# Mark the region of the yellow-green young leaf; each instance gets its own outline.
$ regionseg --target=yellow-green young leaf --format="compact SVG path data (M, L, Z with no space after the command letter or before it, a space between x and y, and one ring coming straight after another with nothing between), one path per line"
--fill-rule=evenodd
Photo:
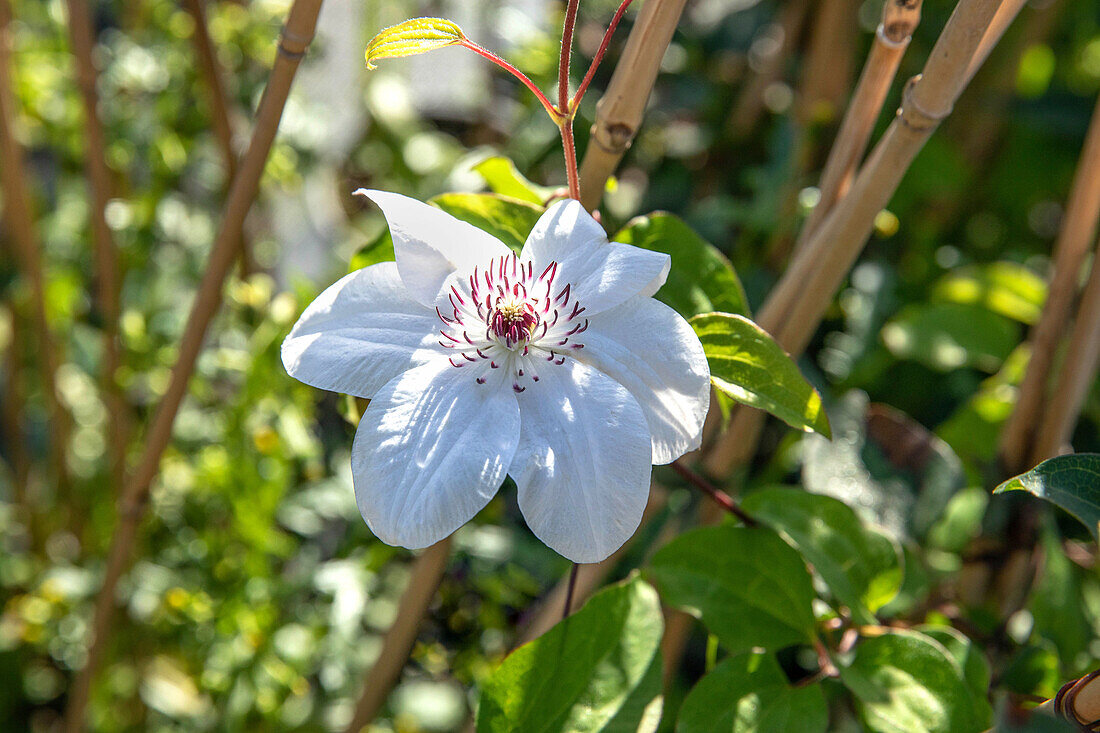
M794 362L764 330L744 316L726 313L708 313L693 317L689 321L702 343L709 364L713 386L739 402L767 411L797 429L816 432L831 438L829 423L819 394L802 376Z
M499 239L516 253L520 252L530 232L543 213L543 208L525 201L495 194L471 193L445 193L433 197L429 202L455 217L489 233Z
M480 174L494 193L528 202L541 207L553 194L554 188L541 186L530 181L519 171L513 161L503 156L491 156L473 166L473 170Z
M461 43L466 37L460 28L453 22L440 18L415 18L382 30L370 41L366 49L365 57L368 70L376 68L375 61L379 59L414 55Z

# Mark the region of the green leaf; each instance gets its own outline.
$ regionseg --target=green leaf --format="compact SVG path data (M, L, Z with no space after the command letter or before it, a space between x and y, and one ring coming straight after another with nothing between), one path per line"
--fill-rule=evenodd
M492 156L473 166L473 170L480 174L494 193L534 204L541 207L553 193L553 188L536 185L521 174L511 159L503 156Z
M1005 481L994 490L995 494L1018 490L1026 491L1053 503L1080 520L1089 530L1096 540L1100 518L1100 454L1071 454L1048 459L1029 471Z
M819 683L797 688L792 687L773 656L767 653L745 652L728 658L700 680L683 701L676 726L677 733L710 733L717 731L736 733L785 733L796 730L802 733L825 733L828 725L828 710L823 692Z
M395 260L394 244L387 226L381 233L357 251L350 260L348 269L349 273L371 265Z
M934 639L942 645L961 668L966 682L973 696L974 710L977 721L984 730L989 724L992 717L992 707L987 699L991 683L991 669L988 661L978 646L970 639L956 629L946 626L918 626L914 630Z
M636 577L604 590L591 598L584 607L540 637L511 653L483 684L477 718L478 733L501 731L572 732L655 730L660 717L661 663L659 649L664 626L658 598L652 587Z
M937 303L908 306L882 328L882 338L890 352L898 358L915 360L933 369L947 371L966 366L978 368L991 373L997 370L1019 341L1019 327L1009 320L981 306L952 303Z
M724 312L749 316L747 300L741 283L731 264L722 252L704 240L679 218L666 212L655 212L632 220L611 239L616 241L671 255L671 269L666 283L655 297L670 306L686 318L703 313Z
M1011 262L995 262L989 264L958 268L944 275L932 288L931 299L937 302L980 305L997 314L1031 325L1037 321L1047 294L1047 286L1045 281L1025 266Z
M515 252L520 252L530 231L543 213L543 208L528 202L495 194L473 193L445 193L432 198L428 201L461 220L471 224L495 236Z
M461 29L453 22L442 18L427 17L408 20L380 31L368 44L365 54L367 69L376 69L375 61L384 58L392 58L419 54L461 43L467 39Z
M1053 697L1062 683L1058 654L1052 642L1045 639L1037 639L1030 645L1022 648L1012 657L1000 677L999 685L1001 689L1023 695L1033 695L1045 698Z
M863 525L852 509L837 499L796 489L775 488L759 491L747 497L743 505L747 512L774 529L808 561L839 601L849 607L858 624L878 623L873 614L896 595L901 586L902 572L900 549L890 538Z
M678 537L656 553L651 562L651 572L667 602L695 613L730 652L756 648L775 649L812 640L815 624L811 606L814 595L810 576L801 557L770 529L727 526L695 529Z
M891 631L880 636L862 639L849 664L840 666L841 681L855 696L859 713L866 729L878 733L976 733L984 728L975 714L973 696L964 678L962 668L943 645L926 635L911 631Z
M709 313L692 317L690 321L704 348L708 361L714 386L737 401L769 412L793 427L831 437L829 423L819 394L802 376L796 364L766 332L744 316L725 313Z

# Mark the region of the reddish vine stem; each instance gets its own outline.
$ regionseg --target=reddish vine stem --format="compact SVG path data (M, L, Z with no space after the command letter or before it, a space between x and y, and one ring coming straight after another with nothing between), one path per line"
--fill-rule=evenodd
M609 46L610 42L619 23L633 0L623 0L619 6L603 37L601 44L593 58L586 74L569 104L569 111L575 111L583 98Z
M569 114L569 71L573 38L579 5L579 0L568 0L564 22L559 61L558 88L558 108L561 113Z
M562 618L564 621L571 614L573 605L574 594L577 581L578 572L580 567L579 563L573 563L570 572Z
M740 519L747 526L752 527L758 525L757 521L741 508L732 497L716 487L705 478L679 461L675 461L670 465L677 473L689 483L702 491L724 510Z

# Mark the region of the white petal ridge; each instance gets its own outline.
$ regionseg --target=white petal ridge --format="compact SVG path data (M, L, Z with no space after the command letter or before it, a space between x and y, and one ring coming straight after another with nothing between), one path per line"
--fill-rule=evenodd
M649 495L651 467L650 440L644 416L637 402L623 386L589 366L567 359L565 363L542 370L538 387L517 395L521 413L520 439L509 472L518 486L520 508L532 532L551 548L574 562L588 563L602 561L622 545L637 529Z
M703 424L710 404L710 372L702 346L690 325L673 309L655 299L638 296L615 308L593 316L583 339L585 347L574 352L574 357L594 367L626 387L642 408L652 438L653 464L668 464L701 444Z
M423 365L392 380L379 391L361 419L352 449L353 480L358 507L369 528L385 543L414 549L429 546L453 533L491 500L502 483L516 448L520 426L519 409L513 392L477 384L465 371L444 361Z
M394 377L432 358L440 358L437 341L439 320L435 312L411 299L399 276L396 263L388 262L367 267L349 274L329 287L307 307L282 344L281 355L286 371L296 379L318 388L368 398Z
M467 275L476 266L483 267L493 259L511 253L507 246L488 233L456 218L440 209L403 195L376 190L358 189L355 194L367 196L381 208L386 218L394 244L395 255L400 276L414 299L432 308L438 303L447 277L456 271Z

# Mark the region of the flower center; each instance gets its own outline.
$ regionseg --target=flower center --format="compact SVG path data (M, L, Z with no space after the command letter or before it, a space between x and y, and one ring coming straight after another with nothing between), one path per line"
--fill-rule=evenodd
M532 262L520 263L515 253L491 260L487 268L477 268L464 279L452 284L448 295L451 308L449 315L437 307L437 312L443 324L440 345L455 352L449 359L454 367L477 366L475 378L479 384L486 384L493 373L509 375L515 392L525 391L524 379L539 382L538 370L546 364L564 365L567 350L584 348L575 338L588 328L588 319L580 317L585 309L572 297L570 284L558 282L558 263L553 262L536 276Z

